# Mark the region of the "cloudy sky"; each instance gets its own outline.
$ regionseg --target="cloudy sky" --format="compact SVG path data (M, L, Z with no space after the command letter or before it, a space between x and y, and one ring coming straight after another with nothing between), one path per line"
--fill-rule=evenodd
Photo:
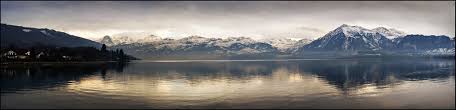
M150 32L162 37L182 38L191 35L198 35L206 37L233 37L244 36L258 39L283 37L294 38L308 38L313 39L321 36L343 24L356 25L368 28L382 27L393 28L409 33L418 34L428 34L455 36L455 1L367 1L363 2L357 1L323 1L319 2L309 1L47 1L43 2L35 1L1 1L1 23L31 27L48 28L66 32L75 35L91 39L98 39L105 35L110 35L125 32Z

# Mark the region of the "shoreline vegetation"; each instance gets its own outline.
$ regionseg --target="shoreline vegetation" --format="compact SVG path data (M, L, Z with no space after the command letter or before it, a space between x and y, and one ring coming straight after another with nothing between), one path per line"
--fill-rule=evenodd
M137 60L137 58L131 56L124 53L122 49L111 50L107 50L105 45L103 44L100 49L93 47L68 47L46 46L37 46L25 48L17 48L16 46L12 45L7 48L0 48L1 55L0 56L1 64L22 64L43 63L56 63L60 64L69 63L76 63L99 62L128 62L131 60Z
M75 66L84 65L88 66L93 65L99 65L112 64L116 64L123 65L127 62L109 61L80 61L76 62L2 62L0 68L16 67L25 66L25 67L32 66L52 66L50 67L59 66L69 66L73 65Z

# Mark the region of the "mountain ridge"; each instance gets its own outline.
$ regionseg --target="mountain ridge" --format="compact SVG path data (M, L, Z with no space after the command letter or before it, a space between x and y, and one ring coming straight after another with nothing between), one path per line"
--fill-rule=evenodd
M37 28L18 26L6 24L1 23L1 47L5 47L15 45L13 46L22 47L30 47L40 45L44 46L71 47L87 46L92 47L99 47L102 45L99 43L91 40L76 36L68 34L64 32L58 31L52 29L42 28Z

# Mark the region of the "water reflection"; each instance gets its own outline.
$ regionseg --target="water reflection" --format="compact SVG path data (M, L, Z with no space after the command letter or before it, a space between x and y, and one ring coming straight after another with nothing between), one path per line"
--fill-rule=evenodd
M18 93L36 95L44 94L34 94L33 90L48 90L48 88L60 88L52 91L67 96L75 96L86 102L79 105L71 102L77 99L58 99L60 104L64 108L115 108L120 107L149 108L304 108L427 108L454 108L454 60L402 60L364 59L362 60L309 60L299 61L233 62L131 62L128 66L115 64L69 66L70 67L39 67L17 68L2 68L1 80L2 102L2 108L7 107L14 108L15 102L10 100L6 105L3 100L16 99L20 104L33 106L33 102L27 103L19 99L31 99L14 95ZM57 99L52 95L43 95L50 100ZM435 97L426 99L416 100L416 98ZM392 98L400 98L403 100L392 100Z
M126 64L110 63L97 63L95 64L82 64L56 65L52 64L46 65L33 65L23 66L1 67L1 88L2 96L4 92L12 92L25 90L36 89L40 89L51 88L56 86L65 85L71 82L76 82L81 81L81 78L88 77L98 74L95 72L101 71L101 74L104 78L108 69L116 70L116 71L121 73Z

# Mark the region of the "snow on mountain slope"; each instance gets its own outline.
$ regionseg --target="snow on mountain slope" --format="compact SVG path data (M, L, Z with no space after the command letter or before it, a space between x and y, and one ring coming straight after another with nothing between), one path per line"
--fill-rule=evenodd
M299 49L295 54L304 54L307 52L317 51L320 52L334 52L355 53L360 51L362 52L381 51L391 53L407 54L410 53L419 54L440 55L444 55L454 53L454 42L451 38L447 36L421 35L405 35L405 33L398 31L394 29L388 29L381 27L370 30L362 27L356 26L350 26L344 24L322 37ZM388 39L387 36L388 36L395 39Z
M270 44L274 47L278 48L279 50L284 51L288 49L289 48L293 47L297 41L295 40L290 39L286 38L275 38L271 39L264 39L260 41L263 42Z
M407 34L401 31L399 31L395 29L391 28L389 29L382 27L378 27L373 29L372 30L374 31L381 34L387 38L389 39L393 39L406 36Z
M162 38L146 33L126 33L114 35L112 37L106 36L100 41L103 43L111 46L114 48L122 48L128 52L145 56L180 55L191 55L214 54L218 55L245 54L260 54L265 53L297 55L308 52L311 54L314 53L330 52L341 53L355 53L359 51L366 52L372 51L393 52L397 52L401 50L411 51L420 50L420 52L451 53L448 47L451 43L449 38L432 36L426 37L406 35L405 33L394 29L381 27L370 29L358 26L352 26L343 24L320 38L313 41L308 39L294 40L287 38L279 38L256 40L246 37L212 38L207 38L199 36L191 36L179 39ZM438 49L440 48L447 48L445 49Z
M214 41L218 39L214 38L207 38L199 36L188 36L190 37L186 37L181 39L176 40L177 42L175 43L188 44L194 45L209 44L213 44Z
M312 42L304 47L308 50L333 50L346 51L367 50L379 50L393 46L392 41L387 38L379 33L375 31L371 30L358 26L351 26L344 24L330 32L324 36Z
M115 34L111 36L104 36L102 39L98 40L101 43L105 44L109 46L123 44L142 43L147 43L160 41L163 39L150 33L144 32L126 32L128 33L123 33Z
M297 51L299 50L297 49L304 47L306 45L311 43L313 41L309 39L302 39L298 41L292 46L294 47L289 48L287 51L287 53L293 53Z
M280 51L286 53L292 52L296 50L296 49L305 45L311 42L311 40L307 39L295 40L287 38L274 38L270 39L263 39L259 41L262 42L267 43L269 44L276 48Z
M351 26L344 24L338 28L329 34L332 34L330 35L339 34L337 33L342 32L345 36L346 37L351 37L358 38L363 36L364 35L374 34L377 33L373 31L359 26Z
M232 37L224 39L218 38L207 38L199 36L191 36L175 40L167 38L162 40L158 42L140 43L123 44L117 45L112 46L112 48L120 48L126 50L127 53L131 53L140 57L145 56L156 56L179 55L234 55L257 54L270 53L274 53L278 50L266 43L258 42L250 38L244 37Z
M179 39L162 38L151 36L147 37L148 34L140 33L130 33L126 34L119 34L111 36L106 36L99 40L100 42L109 46L123 47L134 48L142 48L136 51L154 51L158 50L181 51L217 51L217 53L242 54L264 53L276 51L287 53L293 52L300 47L309 43L311 41L307 39L298 40L298 41L290 39L270 39L259 41L253 39L248 37L239 37L217 38L207 38L199 36L191 36ZM152 40L143 40L147 38ZM148 46L148 48L144 48L144 46Z
M257 43L258 42L250 38L246 37L228 37L230 38L222 39L218 40L215 45L217 46L224 47L228 47L232 45L233 44L237 43L244 44L248 45L249 44Z

